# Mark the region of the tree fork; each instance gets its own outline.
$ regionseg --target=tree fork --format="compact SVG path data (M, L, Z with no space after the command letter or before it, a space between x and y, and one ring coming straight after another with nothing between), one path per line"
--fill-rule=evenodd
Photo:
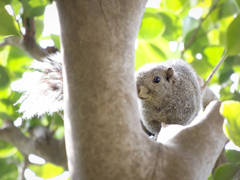
M82 179L87 180L134 179L138 180L149 179L169 179L173 174L175 179L187 180L207 178L214 164L224 145L226 138L221 129L223 119L219 113L220 103L216 102L209 106L204 115L191 125L182 127L179 132L165 143L161 142L157 143L149 139L142 130L138 118L137 96L134 78L134 56L135 52L134 45L137 34L145 7L146 0L134 0L130 1L114 0L90 1L58 0L57 5L59 13L61 28L61 37L63 50L64 66L65 136L69 170L72 180ZM175 125L169 125L167 129L174 130ZM214 155L211 160L205 158ZM159 138L165 135L164 131Z

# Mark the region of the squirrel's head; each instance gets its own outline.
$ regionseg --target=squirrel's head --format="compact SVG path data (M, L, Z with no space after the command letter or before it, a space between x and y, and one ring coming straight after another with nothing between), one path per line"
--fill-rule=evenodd
M141 67L135 74L135 79L137 88L138 96L141 100L146 101L153 101L154 99L158 99L165 96L167 94L171 91L171 87L174 81L174 69L160 64L148 64L146 65Z

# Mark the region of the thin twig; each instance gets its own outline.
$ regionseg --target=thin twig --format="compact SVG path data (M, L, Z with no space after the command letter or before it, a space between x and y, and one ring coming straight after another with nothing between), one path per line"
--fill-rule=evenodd
M220 66L227 57L228 55L226 53L226 51L225 51L221 59L215 67L211 73L208 77L206 81L202 87L201 88L202 91L206 88L213 76L216 72Z

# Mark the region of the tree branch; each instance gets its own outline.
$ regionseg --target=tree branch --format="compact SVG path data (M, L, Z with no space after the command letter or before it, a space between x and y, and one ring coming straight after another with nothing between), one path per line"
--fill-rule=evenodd
M24 37L23 35L23 40L22 44L25 50L33 57L37 60L42 61L42 58L47 56L49 53L44 49L40 47L36 44L35 37L35 30L34 19L32 18L25 18L24 20L24 24L26 31Z
M157 169L159 179L191 180L196 179L207 179L211 172L214 166L216 161L222 150L227 140L227 139L223 132L222 127L223 122L224 118L220 115L219 110L221 103L216 101L211 103L206 109L202 115L194 120L191 124L187 126L175 125L167 125L161 130L158 138L158 142L161 142L164 146L160 162L162 166Z
M36 60L41 61L42 61L43 58L52 53L55 53L60 50L54 47L48 47L45 49L41 48L36 42L35 37L35 30L34 19L32 18L26 18L25 20L24 18L24 23L26 31L22 38L20 38L12 36L5 38L3 42L0 45L0 47L3 47L7 45L11 45L16 47L26 52Z
M46 139L41 138L37 138L34 140L33 138L27 137L16 127L13 125L12 121L5 121L3 126L0 130L0 139L11 143L15 146L25 155L34 154L39 156L43 158L47 161L63 167L67 170L67 159L65 149L65 142L64 138L60 140L53 139L52 137L46 137Z
M26 35L25 34L24 38L20 38L12 36L10 37L5 38L3 42L1 44L0 42L0 47L5 47L3 46L9 45L14 46L26 52L36 60L41 61L42 61L42 58L46 57L48 54L57 52L58 50L57 48L53 47L48 47L45 49L42 48L36 44L35 40L32 36Z

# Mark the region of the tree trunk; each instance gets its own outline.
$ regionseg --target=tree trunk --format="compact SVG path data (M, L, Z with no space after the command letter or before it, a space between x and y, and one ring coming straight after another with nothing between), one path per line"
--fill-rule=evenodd
M146 179L147 175L152 173L153 169L146 169L140 164L150 164L156 156L151 156L157 152L158 148L153 146L154 142L146 142L148 139L141 130L140 124L138 120L137 100L136 89L134 81L134 63L135 51L134 46L141 20L145 7L146 0L142 1L73 1L62 0L57 1L58 5L61 27L61 34L63 47L64 61L66 73L64 78L65 86L64 92L65 106L65 129L67 152L72 179L105 179L133 179Z

